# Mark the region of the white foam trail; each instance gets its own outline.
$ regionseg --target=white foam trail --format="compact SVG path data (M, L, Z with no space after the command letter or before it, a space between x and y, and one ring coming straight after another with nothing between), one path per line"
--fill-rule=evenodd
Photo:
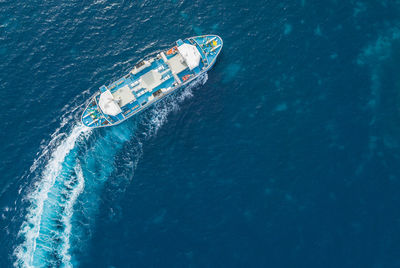
M28 209L28 213L19 233L19 236L23 237L24 241L15 249L14 254L17 259L13 266L33 267L34 257L37 241L39 238L44 205L47 202L53 202L56 200L48 200L50 192L60 174L64 162L66 157L75 146L76 142L82 137L88 136L91 132L90 129L82 125L75 126L69 135L59 132L73 118L67 117L62 122L61 126L53 133L52 138L48 145L43 147L42 152L31 167L31 172L35 171L39 165L44 162L41 160L51 151L51 156L47 162L39 180L34 184L34 189L27 197L31 204ZM156 105L155 109L152 109L149 115L144 118L144 124L148 127L145 131L145 137L149 138L155 135L161 127L167 120L168 113L179 109L179 104L186 99L193 96L192 89L205 83L209 77L205 73L183 89L176 97L172 97ZM70 241L72 226L71 220L73 215L73 208L76 201L79 196L83 191L85 183L81 167L78 162L75 167L77 183L63 205L65 214L60 218L65 227L62 233L62 244L59 250L59 254L64 267L71 267ZM134 165L136 167L139 158L137 158ZM50 252L53 249L47 248ZM142 143L139 138L140 145ZM74 183L70 181L66 183Z
M66 135L66 133L59 133L66 125L70 123L74 120L74 116L76 116L76 111L82 107L86 106L90 100L89 98L86 102L76 106L72 108L68 104L63 107L61 111L65 112L61 118L61 122L59 127L51 135L51 139L48 143L46 140L42 140L42 144L40 152L34 161L30 169L30 173L33 173L41 163L41 160L47 155L49 151L57 145ZM84 91L75 98L74 101L81 98L88 91Z
M192 89L200 85L204 85L208 79L207 73L205 73L200 76L184 88L182 92L178 95L176 99L166 101L156 105L156 108L151 111L149 123L146 124L148 128L145 133L144 133L146 137L151 137L155 135L163 124L167 121L167 117L170 112L179 110L179 104L184 101L184 100L193 96ZM171 98L175 98L172 95Z
M74 127L70 134L55 148L48 163L47 164L42 174L42 178L35 183L33 192L28 195L28 199L30 200L31 204L28 209L28 213L19 233L19 236L23 236L25 241L15 249L14 253L18 260L14 264L15 266L32 267L34 253L36 248L36 241L39 235L40 229L41 218L43 211L44 202L48 199L48 194L61 170L63 161L70 151L74 148L75 144L82 133L89 133L90 129L80 124Z
M72 267L71 260L71 256L69 252L70 246L70 238L72 226L71 224L71 220L73 213L73 208L76 201L79 195L83 192L84 186L84 179L82 169L79 163L75 166L75 170L77 177L77 184L74 189L70 197L65 206L65 214L62 219L65 226L63 237L63 243L61 253L62 258L62 262L65 267Z

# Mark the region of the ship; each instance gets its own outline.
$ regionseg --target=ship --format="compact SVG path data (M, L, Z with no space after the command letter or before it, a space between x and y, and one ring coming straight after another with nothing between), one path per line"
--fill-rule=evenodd
M223 41L218 35L202 35L178 40L174 44L174 45L136 63L129 73L116 81L107 85L102 85L96 93L91 98L89 103L82 114L81 120L84 125L90 128L97 128L113 126L119 124L132 117L138 114L167 96L177 91L209 70L215 63L217 58L223 47Z

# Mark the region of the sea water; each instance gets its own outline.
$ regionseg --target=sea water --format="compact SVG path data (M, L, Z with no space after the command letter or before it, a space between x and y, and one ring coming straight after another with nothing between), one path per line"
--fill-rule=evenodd
M396 1L174 1L59 1L55 2L7 1L0 4L0 139L0 266L70 267L398 267L399 234L400 145L400 53L400 3ZM80 124L80 116L91 95L102 85L114 81L128 72L137 61L149 54L168 48L175 40L201 34L219 34L225 43L216 64L209 72L175 94L135 117L115 127L91 130Z

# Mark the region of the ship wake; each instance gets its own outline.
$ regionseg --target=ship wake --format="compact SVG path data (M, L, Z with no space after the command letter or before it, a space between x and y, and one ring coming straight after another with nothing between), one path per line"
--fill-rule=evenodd
M142 147L144 142L154 136L166 121L170 113L178 110L181 102L192 96L192 90L207 81L207 74L204 74L173 96L168 97L161 101L148 111L117 126L97 131L93 131L79 123L70 115L67 120L62 120L61 127L54 132L48 145L42 148L30 170L30 177L32 182L25 197L29 204L26 213L25 219L19 231L19 238L21 242L14 250L15 261L13 265L17 267L56 266L72 267L80 263L73 253L78 253L84 249L74 245L85 245L95 224L94 216L99 208L100 194L106 182L116 170L116 157L126 143L130 145L131 156L128 162L134 172L143 152ZM67 124L72 126L69 131L62 132ZM132 177L133 172L127 176Z

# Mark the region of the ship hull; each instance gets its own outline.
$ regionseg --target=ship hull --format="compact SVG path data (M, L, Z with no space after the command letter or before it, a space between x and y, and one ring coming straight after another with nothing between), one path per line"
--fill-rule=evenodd
M140 61L135 66L128 74L110 85L100 87L100 90L91 97L91 100L85 109L82 115L81 120L84 125L91 128L107 127L117 125L140 113L166 97L171 95L179 91L190 83L195 80L213 67L219 54L222 49L223 43L221 37L214 35L204 35L189 38L177 41L175 46L167 50L161 52L155 57Z

